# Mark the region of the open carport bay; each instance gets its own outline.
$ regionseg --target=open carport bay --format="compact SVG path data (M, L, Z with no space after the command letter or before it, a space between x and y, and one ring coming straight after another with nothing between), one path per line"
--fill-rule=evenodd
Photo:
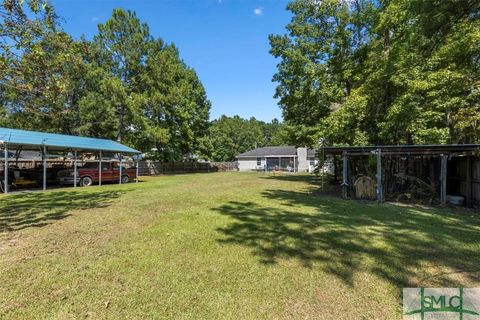
M89 186L95 184L100 185L104 182L113 182L124 183L134 180L138 180L138 157L139 151L110 140L37 132L4 128L0 128L0 144L2 148L0 174L1 178L0 187L4 194L16 189L41 187L45 191L49 185L71 185L75 187L79 185Z

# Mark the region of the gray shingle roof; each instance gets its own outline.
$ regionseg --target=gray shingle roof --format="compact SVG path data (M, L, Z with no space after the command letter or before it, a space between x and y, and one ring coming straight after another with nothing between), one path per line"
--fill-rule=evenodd
M277 156L297 156L297 148L294 146L274 146L272 147L263 147L254 149L243 153L237 156L237 158L250 157L254 157ZM307 149L307 157L311 157L315 156L315 149Z
M316 150L314 149L308 149L307 152L307 157L315 157L316 155Z

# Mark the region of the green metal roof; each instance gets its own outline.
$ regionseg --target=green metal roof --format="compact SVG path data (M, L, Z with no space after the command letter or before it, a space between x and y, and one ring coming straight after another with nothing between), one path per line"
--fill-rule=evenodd
M0 140L6 143L13 148L18 147L28 148L40 146L45 146L51 150L68 150L66 149L82 151L101 151L125 153L140 153L139 151L119 143L111 140L85 137L48 133L42 132L21 130L5 128L0 128Z

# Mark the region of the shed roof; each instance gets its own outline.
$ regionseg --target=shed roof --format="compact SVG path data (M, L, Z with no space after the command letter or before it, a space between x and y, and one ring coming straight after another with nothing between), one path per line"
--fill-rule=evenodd
M41 146L45 146L51 150L67 150L67 149L83 151L101 151L127 153L140 153L139 151L119 143L111 140L76 136L24 130L5 128L0 128L0 139L14 148L17 147L29 148Z
M268 147L263 147L254 149L243 153L237 156L237 158L254 157L282 156L297 156L297 148L294 146L270 146ZM307 157L315 157L315 149L307 149Z
M445 144L441 145L387 145L365 146L345 146L325 147L324 149L326 154L339 155L344 153L352 155L363 155L368 154L377 149L381 149L383 154L402 155L437 155L444 154L467 153L472 153L480 149L480 144Z

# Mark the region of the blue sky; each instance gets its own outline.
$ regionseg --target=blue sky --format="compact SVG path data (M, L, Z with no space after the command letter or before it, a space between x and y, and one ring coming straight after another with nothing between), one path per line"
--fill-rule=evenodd
M281 119L281 112L273 96L275 86L271 79L276 70L276 61L269 53L268 34L284 33L284 27L290 20L290 14L285 10L288 0L68 0L52 0L57 12L63 19L63 28L76 38L83 34L90 39L96 32L98 23L106 21L110 16L113 9L119 7L135 11L140 20L148 24L152 35L176 44L183 59L196 70L206 89L208 97L212 101L211 118L218 118L221 114L232 115L238 114L243 117L255 117L260 120L269 121L275 118Z

